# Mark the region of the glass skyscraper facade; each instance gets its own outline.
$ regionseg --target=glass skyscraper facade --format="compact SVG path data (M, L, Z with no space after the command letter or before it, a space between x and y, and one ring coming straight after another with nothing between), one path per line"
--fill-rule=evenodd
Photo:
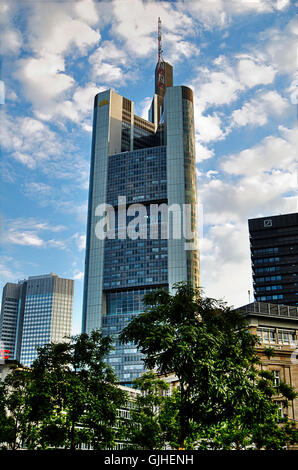
M197 241L196 185L194 127L193 108L193 92L189 87L173 86L171 65L164 62L165 78L163 86L160 90L157 67L155 94L153 98L148 121L135 115L133 102L109 89L95 96L88 214L82 330L86 332L99 328L113 337L115 348L108 360L115 370L121 383L129 385L144 369L141 355L133 344L119 344L118 334L133 317L143 311L143 297L149 291L160 287L172 290L175 282L188 281L197 286L199 282L199 265ZM190 234L185 229L185 219L189 220L188 227ZM188 207L188 219L185 214L184 206ZM104 236L101 230L105 223Z
M298 305L298 213L293 213L252 219L248 220L250 241L254 294L255 300L259 302L265 302L296 306Z
M59 342L64 341L71 335L74 281L69 279L63 279L52 273L48 275L34 276L29 277L28 280L21 281L17 284L7 284L3 290L3 294L1 320L2 327L0 332L2 341L10 351L10 358L19 360L24 366L30 366L37 356L36 348L51 342ZM14 307L14 311L6 309L9 301Z
M21 283L17 284L13 283L8 283L3 287L2 302L1 312L0 319L0 349L5 349L10 352L7 353L10 359L16 359L16 352L17 340L16 342L17 334L17 328L19 311L19 307L22 287Z

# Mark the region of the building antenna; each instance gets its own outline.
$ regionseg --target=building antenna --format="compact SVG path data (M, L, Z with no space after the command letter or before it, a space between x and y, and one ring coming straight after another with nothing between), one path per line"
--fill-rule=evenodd
M163 53L162 48L162 37L161 20L159 16L158 21L158 63L159 63L163 61L162 54Z
M165 65L163 57L162 44L162 39L161 20L159 16L158 21L158 86L159 90L163 89L163 93L164 95L165 83Z

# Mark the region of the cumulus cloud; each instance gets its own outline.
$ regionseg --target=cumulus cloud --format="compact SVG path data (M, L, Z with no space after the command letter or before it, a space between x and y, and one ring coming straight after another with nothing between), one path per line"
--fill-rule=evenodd
M261 34L260 39L262 42L261 54L269 60L279 72L277 73L286 74L294 74L297 70L297 46L298 24L297 18L293 18L283 30L276 28L270 28L266 30Z
M8 282L16 282L17 279L24 279L25 277L24 273L23 272L18 264L12 257L8 256L1 256L0 259L0 279L2 284L4 285Z
M279 128L280 136L269 136L250 148L224 158L219 170L205 173L201 172L198 176L199 182L198 187L199 199L202 206L204 239L201 245L201 276L203 283L202 287L207 286L209 295L216 297L225 297L227 301L240 305L247 302L247 292L251 284L251 275L248 231L247 224L249 218L265 216L280 213L289 213L297 211L297 134L296 129ZM224 275L228 272L229 276Z
M76 81L66 67L66 57L71 53L78 56L83 55L100 41L101 37L99 30L93 26L97 24L98 18L97 8L92 0L84 0L75 3L60 3L58 9L56 3L46 2L35 2L29 6L31 14L28 23L27 39L26 48L31 52L31 56L21 59L17 64L15 76L23 85L25 96L33 105L34 112L39 119L49 120L58 115L77 119L77 115L73 109L69 110L69 107L76 108L68 103Z
M289 0L239 0L235 1L227 0L214 0L210 1L202 0L197 0L195 1L179 2L179 8L185 12L189 13L193 17L203 24L204 28L208 28L211 29L215 27L223 28L228 26L233 20L236 21L238 16L242 16L248 14L268 14L276 11L280 11L285 9L289 6L290 2Z
M210 149L198 141L196 141L196 149L197 161L199 162L206 159L212 158L215 155L214 150Z
M73 237L75 240L79 251L81 251L85 250L86 244L86 234L80 235L77 233L76 232L73 236Z
M240 224L228 222L226 223L213 225L207 233L204 232L204 239L201 245L200 259L201 275L201 285L207 295L214 298L221 298L230 305L239 306L248 303L248 290L252 291L252 284L247 221Z
M267 65L263 63L259 63L252 59L240 59L238 65L238 73L240 82L244 85L250 88L260 84L268 84L272 83L276 75L276 71L271 65Z
M232 126L244 126L248 124L252 126L261 126L266 124L271 117L280 117L285 113L291 109L291 107L287 99L283 98L277 91L268 91L266 92L258 93L256 97L247 102L239 109L234 110L231 116Z
M85 242L84 236L79 236L77 233L63 239L55 238L46 235L45 233L59 233L67 229L62 225L52 225L47 222L37 220L33 218L24 219L20 218L21 219L7 220L4 225L3 236L3 243L9 245L15 245L28 246L45 249L52 248L67 251L71 251L71 245L74 242L79 251L83 250L84 240Z
M291 130L291 131L280 128L282 136L269 136L265 138L258 144L248 149L242 151L235 155L230 156L221 164L225 172L236 175L253 175L274 170L281 170L288 171L296 163L298 139L296 129Z
M125 43L124 48L132 52L135 56L142 57L152 55L152 51L157 51L157 18L162 17L162 26L166 36L166 31L175 31L175 34L181 36L192 32L192 21L191 17L181 10L177 10L174 4L166 2L141 2L137 0L131 0L124 2L121 0L113 1L114 23L112 29L113 34L122 39Z
M203 209L203 240L200 244L201 250L201 284L207 294L216 298L223 298L230 304L237 306L248 303L248 289L252 293L252 284L249 246L248 223L249 218L289 213L297 211L297 130L279 126L279 135L272 135L263 139L255 145L238 153L224 157L219 169L215 171L199 172L198 177L198 189L199 199Z
M58 98L63 93L71 88L74 84L74 79L69 75L65 73L65 60L60 56L48 53L39 58L32 57L28 59L19 60L17 76L21 79L27 99L31 101L38 112L46 115L48 106Z
M2 30L1 36L0 47L0 52L2 55L7 54L12 54L17 55L21 49L22 41L21 33L18 31L14 29L10 28L4 28L6 29Z
M55 157L62 152L63 147L62 143L57 140L56 134L52 131L43 123L33 118L27 117L19 117L14 119L3 112L1 114L1 121L0 136L3 149L9 152L11 156L29 168L34 168L40 165L43 160L48 160L51 156ZM17 133L14 131L18 129Z
M281 136L269 136L254 146L237 154L228 156L224 159L221 165L222 171L216 174L211 179L206 175L200 175L198 188L200 200L204 208L204 221L206 225L213 224L240 223L249 218L261 213L265 215L279 212L284 213L297 211L297 205L297 165L297 131L280 128Z
M57 9L57 4L49 2L36 3L33 7L29 22L30 40L30 45L36 54L43 56L45 54L63 55L72 47L77 49L80 54L84 54L88 47L95 45L101 38L99 31L90 27L90 16L92 11L87 12L86 8L94 3L84 1L79 3L74 7L66 3L60 3ZM94 20L91 24L95 22L97 18L96 8L93 8Z

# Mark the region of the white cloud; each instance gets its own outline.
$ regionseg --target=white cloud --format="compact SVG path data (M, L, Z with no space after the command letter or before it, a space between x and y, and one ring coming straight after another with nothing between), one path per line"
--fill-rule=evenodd
M249 248L249 241L247 223L235 224L227 222L222 224L217 224L210 228L207 234L204 233L204 239L201 245L201 279L200 283L204 290L206 295L215 298L220 298L227 302L230 306L239 306L248 303L248 290L252 291L252 283Z
M225 137L225 133L221 127L221 120L219 116L215 113L206 115L200 113L199 109L195 107L196 136L197 143L206 143L211 141L220 140Z
M250 217L280 213L295 212L297 208L297 134L296 129L287 129L280 127L280 136L268 136L251 148L243 150L237 154L224 157L221 167L224 173L217 172L211 179L209 172L199 175L198 189L199 199L204 209L204 225L242 224Z
M28 246L33 246L40 247L44 245L44 241L33 232L28 231L24 232L15 232L11 230L9 230L6 234L4 240L5 243L12 244Z
M267 29L261 36L261 40L264 42L261 52L272 64L280 74L294 74L297 70L297 46L298 24L297 18L293 18L284 29L272 28Z
M221 164L225 172L235 175L255 175L264 172L272 171L274 169L282 169L286 171L290 169L294 165L296 160L298 139L296 129L283 131L288 133L287 137L281 136L269 136L265 138L258 144L235 155L230 156ZM294 140L296 140L296 147L294 141Z
M203 111L209 107L214 105L218 106L231 103L237 99L240 91L244 90L245 86L240 81L236 72L228 62L227 58L223 56L219 56L214 62L214 69L202 68L197 68L197 75L192 82L192 85L195 91L197 97L196 101L201 110Z
M9 117L3 111L0 115L1 121L0 136L3 152L3 161L8 163L13 159L21 163L31 170L40 169L47 178L53 178L61 180L68 180L78 188L85 189L88 187L89 175L89 160L85 160L81 154L74 145L71 139L51 130L49 126L38 120L33 118L20 116L16 118ZM38 192L38 186L32 185L26 188L27 194L32 195L35 189L35 194L39 193L39 198L44 202L45 191ZM84 97L80 96L80 101L82 104L86 97L84 94ZM63 194L60 187L59 195Z
M30 17L28 30L30 31L30 47L40 56L51 54L56 55L63 55L72 47L76 47L80 54L84 54L88 47L95 45L101 39L100 32L89 26L91 12L84 9L93 4L93 2L79 2L73 9L73 4L59 3L59 9L56 3L46 2L37 2L32 9L32 14ZM97 17L96 9L93 7L94 21Z
M142 118L147 120L148 118L148 113L151 105L152 99L152 97L148 96L150 97L146 97L136 106L136 110ZM141 111L138 111L139 110Z
M256 97L247 102L239 109L234 110L231 116L232 122L232 126L244 126L248 124L255 126L260 126L266 124L269 118L282 116L287 111L291 108L289 102L278 93L275 91L270 91L257 94Z
M22 81L27 99L31 101L38 113L46 115L51 113L51 107L56 103L56 99L62 94L74 85L74 79L65 73L65 63L63 58L59 56L51 54L47 54L41 57L25 59L20 60L18 66L18 72L15 73Z
M25 193L31 195L35 197L37 193L41 196L42 195L48 196L52 193L52 189L49 185L42 182L31 182L29 183L25 183Z
M119 67L113 64L105 63L101 63L103 64L98 64L94 68L94 72L97 78L103 83L117 83L118 85L123 84L124 80L124 75L123 70Z
M254 60L250 59L240 59L238 65L238 71L240 82L246 86L251 88L257 85L264 84L269 84L273 82L276 74L276 70L270 65L267 65L263 63L259 63Z
M77 232L73 237L75 240L79 251L81 251L85 250L86 244L86 235L79 235Z
M133 74L129 70L128 64L132 61L128 57L126 52L123 48L116 45L114 41L105 41L91 54L88 60L92 67L92 74L93 78L103 85L117 84L117 86L123 85L129 79L133 79Z
M163 36L166 42L166 37L167 31L173 32L181 38L187 33L193 33L192 26L192 19L183 10L177 11L175 5L170 2L141 2L137 0L129 0L125 2L121 0L113 1L114 13L114 22L112 30L113 34L125 41L124 48L131 52L138 57L143 57L150 56L155 50L157 58L157 18L161 16L162 20ZM167 44L164 48L167 49ZM180 45L177 47L184 47Z
M40 234L45 232L54 233L59 233L67 229L62 225L51 225L47 222L39 221L33 218L19 218L21 219L9 220L4 224L3 237L3 243L10 245L32 246L33 247L46 249L53 248L66 251L70 251L70 245L75 238L78 247L81 251L83 242L83 238L76 235L75 236L71 236L65 239L60 239L43 236Z
M17 55L21 49L22 41L21 33L18 31L14 29L9 28L5 28L2 32L1 34L0 47L0 52L2 55L7 54L13 54Z
M99 19L99 15L96 7L96 3L92 0L83 0L75 3L74 8L79 18L91 25L95 25L98 23Z
M178 7L185 13L189 13L194 18L202 24L205 29L211 29L215 27L220 28L226 27L233 21L237 22L237 17L249 14L260 14L271 13L277 10L285 9L289 4L289 0L239 0L235 1L227 0L214 0L210 1L202 0L197 0L195 1L182 1L178 2Z
M173 64L178 64L179 61L189 59L190 57L199 56L200 50L196 44L189 41L184 40L182 36L176 34L170 33L166 33L164 36L164 41L166 44L166 60Z
M280 126L279 131L280 136L268 136L255 145L236 154L225 157L220 168L224 171L214 170L199 174L198 193L200 202L203 207L203 226L204 238L200 245L201 257L201 284L207 295L217 298L222 298L232 305L237 306L248 303L248 290L253 294L250 260L248 225L248 218L267 216L280 213L297 212L297 129L287 129Z
M59 118L66 118L80 125L85 129L89 131L88 124L91 126L92 118L92 113L95 95L100 92L105 90L106 88L97 86L91 82L82 87L77 87L73 95L71 100L62 101L51 108L52 115L49 117L53 120Z
M7 282L16 282L17 279L24 279L25 275L20 271L20 268L11 256L1 256L0 259L0 271L1 275L0 276L1 282L4 286Z
M196 151L197 161L199 162L206 159L212 158L214 155L214 151L209 149L198 141L196 141Z
M14 118L7 116L3 111L1 114L1 125L0 132L1 142L4 150L8 151L13 158L19 161L29 168L34 168L52 157L55 159L61 152L63 148L62 144L57 138L56 134L49 129L48 126L37 120L29 117L22 117Z
M75 120L78 120L78 114L74 112L73 106L69 101L71 91L76 82L66 67L66 55L72 54L72 56L86 54L90 47L94 47L101 39L99 31L89 26L96 24L98 20L98 15L95 3L90 0L83 0L74 4L65 2L59 3L59 9L55 2L37 2L30 5L30 18L28 23L27 40L26 46L30 53L33 49L33 55L19 61L16 68L15 77L20 80L24 88L25 96L33 105L34 112L38 118L48 121L59 114L64 118L69 116L71 120L75 113Z
M116 63L123 66L127 63L127 55L126 51L122 48L116 45L114 41L103 41L100 45L90 56L88 60L89 60L90 64L100 64L105 62L109 62Z

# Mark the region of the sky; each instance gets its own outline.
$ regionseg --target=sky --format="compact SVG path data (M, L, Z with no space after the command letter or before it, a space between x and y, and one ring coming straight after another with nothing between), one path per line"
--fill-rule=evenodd
M135 102L135 113L145 118L154 92L154 71L157 59L157 20L161 17L163 36L163 58L174 66L174 85L189 85L194 91L198 198L200 206L199 216L200 262L201 267L200 284L206 295L223 300L236 307L253 301L248 228L248 218L297 212L297 116L298 80L296 3L289 0L199 0L170 1L114 0L109 1L81 0L76 1L0 0L1 58L0 95L1 189L1 290L6 282L16 282L29 276L51 273L75 280L73 320L73 335L81 331L87 205L91 146L93 101L96 93L110 88Z

